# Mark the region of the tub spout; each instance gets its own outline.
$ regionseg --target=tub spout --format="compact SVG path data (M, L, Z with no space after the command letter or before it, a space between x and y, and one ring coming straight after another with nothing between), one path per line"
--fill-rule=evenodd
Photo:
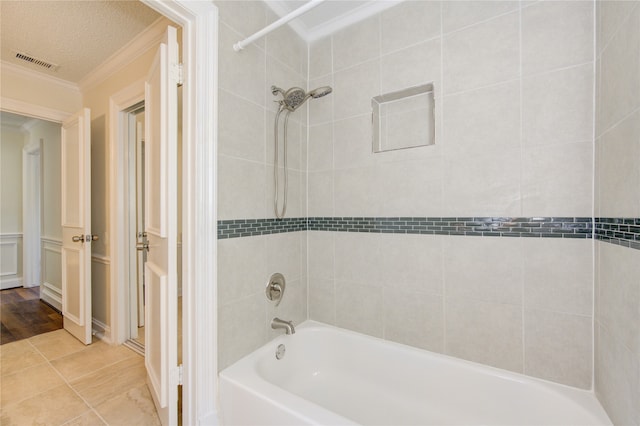
M295 328L292 322L293 321L288 321L282 320L276 317L272 319L271 326L272 329L280 329L282 328L286 330L286 335L290 335L295 333Z

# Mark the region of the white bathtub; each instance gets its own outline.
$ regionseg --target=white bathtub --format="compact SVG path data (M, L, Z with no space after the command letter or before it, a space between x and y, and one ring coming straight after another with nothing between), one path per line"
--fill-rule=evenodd
M610 421L592 393L401 345L311 321L307 321L298 327L294 335L278 337L220 373L220 396L222 421L223 425L345 425L349 424L382 425L611 425ZM286 352L282 359L276 360L275 352L279 344L285 344Z

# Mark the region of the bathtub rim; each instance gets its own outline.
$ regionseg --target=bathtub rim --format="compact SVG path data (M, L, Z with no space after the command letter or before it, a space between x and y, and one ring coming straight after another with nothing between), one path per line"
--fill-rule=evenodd
M388 345L397 349L454 367L461 367L479 374L519 383L519 384L555 394L560 398L568 399L596 419L602 419L602 425L611 425L612 423L594 392L593 381L590 389L583 389L472 361L411 346L313 320L306 320L296 327L297 332L312 331L337 332L359 340L369 341L376 345ZM278 344L287 342L296 337L295 335L279 335L218 373L220 380L226 380L255 396L270 402L294 416L300 416L313 424L316 420L315 414L323 417L327 416L335 421L339 420L341 424L359 424L318 404L286 390L264 378L257 370L257 360L270 354ZM297 410L293 410L277 400L266 395L293 398L298 407L305 409L304 413L314 412L314 416L310 419L303 415ZM251 388L246 384L247 380L251 383Z

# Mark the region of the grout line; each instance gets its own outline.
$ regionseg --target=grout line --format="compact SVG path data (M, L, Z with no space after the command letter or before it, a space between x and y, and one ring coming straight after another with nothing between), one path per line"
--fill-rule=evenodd
M480 86L469 89L466 89L449 93L444 93L444 89L443 91L442 98L457 96L475 92L482 90L493 88L515 82L521 80L521 77L517 77L498 82Z
M443 36L449 36L463 31L489 22L508 15L511 14L515 14L516 12L520 13L521 7L519 4L518 7L514 9L493 16L464 26L448 32L444 32L444 28L442 26L442 32Z
M445 262L446 251L444 238L439 237L440 244L441 260L442 297L442 329L443 334L442 353L447 355L448 351L447 322L447 311L446 306L447 294L446 290L447 286ZM440 118L440 134L441 142L445 140L444 125L444 104L445 100L444 91L444 36L443 19L444 0L440 2L440 64L441 98L440 103L441 107ZM440 172L441 208L443 208L445 201L445 172L446 164L441 164L445 162L443 155L440 159L441 165ZM436 121L435 126L439 125Z
M559 72L581 67L591 64L594 61L589 61L563 67L523 76L520 70L520 76L513 78L467 89L456 91L449 93L443 93L442 97L447 97L456 96L485 89L492 88L521 80L544 76Z
M596 329L595 315L596 294L596 263L599 259L596 259L596 231L595 218L596 202L599 201L596 197L596 181L597 177L596 164L597 159L596 142L597 101L597 86L598 88L597 80L599 77L597 51L597 36L598 32L597 23L597 9L596 0L593 3L593 82L592 105L593 109L592 114L592 180L591 178L592 189L591 193L592 197L592 222L594 225L592 229L592 236L591 255L592 261L591 265L592 271L592 295L591 318L591 386L591 390L595 389L595 361L596 341L595 337Z
M309 160L310 154L310 136L311 132L310 119L310 108L307 104L306 113L306 137L305 180L305 235L305 268L306 290L306 319L310 320L310 272L309 240L310 236L308 231L309 205L309 197L310 193L309 184L309 176L310 164ZM307 91L311 90L310 88L311 76L311 47L312 43L307 42Z
M602 40L603 44L601 47L600 52L596 52L596 54L602 54L610 45L615 37L620 33L622 29L633 15L639 6L640 2L632 8L623 20L619 25L617 29L611 34L608 40ZM597 49L597 39L594 39L594 49ZM596 14L594 10L594 17ZM598 31L593 31L595 33ZM596 29L597 30L597 26Z
M332 153L331 176L332 193L331 194L331 211L332 215L335 215L336 209L336 191L335 150L336 143L335 142L335 103L332 98L331 123L331 137L332 141L331 145ZM332 309L332 323L336 326L338 325L337 308L337 296L338 292L336 276L335 254L336 252L336 242L335 233L331 233L331 269L331 283L333 288ZM335 84L335 59L334 38L332 34L331 39L331 78L332 84Z
M523 142L524 136L523 121L524 117L523 112L524 108L523 95L523 56L522 9L520 7L518 20L519 54L519 140L520 161L519 174L519 194L520 214L524 213L523 181L524 177L523 173L524 165L524 146ZM521 333L522 345L521 349L522 357L522 372L526 375L526 335L525 296L524 263L526 260L523 251L524 247L521 247L520 275L521 297Z
M79 398L85 403L87 407L97 415L99 419L103 421L106 426L108 423L94 408L70 383L68 380L51 362L36 346L29 342L34 348L46 361L50 368L52 368L55 372L62 380L69 390L70 390ZM61 359L71 355L79 353L88 350L90 346L86 346L80 350L56 359ZM67 423L73 419L70 419L64 423ZM84 415L86 411L79 416Z
M612 124L605 130L599 135L596 135L595 139L602 139L602 137L616 128L632 116L637 113L640 112L640 107L637 107L617 121ZM601 90L602 92L602 87ZM595 124L594 127L595 129Z

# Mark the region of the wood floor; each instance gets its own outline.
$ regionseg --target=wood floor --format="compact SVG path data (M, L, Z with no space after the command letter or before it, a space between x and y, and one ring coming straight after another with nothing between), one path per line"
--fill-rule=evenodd
M60 329L63 327L62 322L62 315L54 309L39 299L40 287L33 287L31 288L20 288L0 290L0 345L28 338L37 335Z

